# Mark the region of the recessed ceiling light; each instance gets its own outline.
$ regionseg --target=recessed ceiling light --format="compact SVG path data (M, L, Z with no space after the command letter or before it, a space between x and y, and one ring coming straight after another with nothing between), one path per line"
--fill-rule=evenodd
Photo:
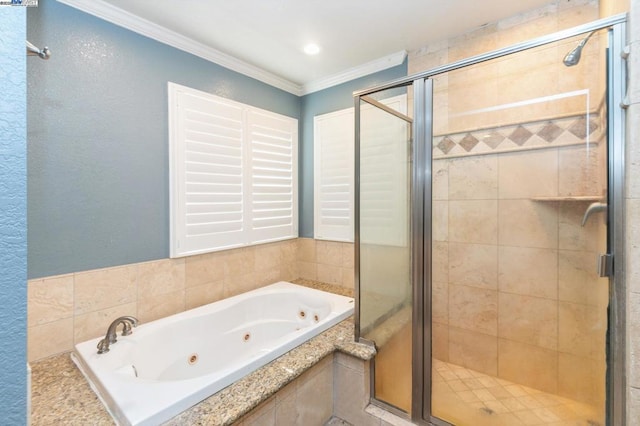
M320 48L317 44L311 43L309 44L307 44L304 48L304 52L309 55L315 55L319 53L320 52Z

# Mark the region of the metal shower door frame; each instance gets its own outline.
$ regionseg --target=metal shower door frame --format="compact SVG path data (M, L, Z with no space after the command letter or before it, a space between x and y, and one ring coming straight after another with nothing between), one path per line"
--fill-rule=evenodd
M626 14L620 14L554 33L480 55L474 56L429 70L394 80L372 88L354 92L355 120L355 287L356 291L355 330L356 341L373 344L360 337L360 309L359 194L360 104L361 98L384 90L413 85L414 111L412 150L412 203L411 210L412 236L413 336L413 379L411 420L420 424L447 425L449 424L431 415L431 244L432 235L431 186L432 179L431 172L433 125L433 86L431 77L575 36L603 29L609 29L607 88L608 174L608 218L609 253L614 257L613 274L610 278L607 359L607 391L606 395L607 413L607 424L621 426L626 425L625 333L626 327L625 316L626 286L624 272L625 263L624 250L624 177L626 66ZM371 400L377 405L397 411L383 402L375 400L371 385Z

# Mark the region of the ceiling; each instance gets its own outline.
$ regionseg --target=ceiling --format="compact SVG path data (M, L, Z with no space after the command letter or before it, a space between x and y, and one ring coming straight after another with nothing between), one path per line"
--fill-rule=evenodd
M126 27L121 21L134 22L136 17L154 26L154 33L164 28L182 43L189 40L195 43L200 51L214 52L226 60L280 81L292 91L307 92L319 82L329 82L344 74L357 76L359 68L361 74L395 65L404 58L404 53L436 41L466 32L481 25L548 4L548 0L351 0L155 0L60 0L90 13L92 8L111 9L109 13L117 18L106 19ZM303 47L312 41L322 48L319 54L310 57L303 52Z

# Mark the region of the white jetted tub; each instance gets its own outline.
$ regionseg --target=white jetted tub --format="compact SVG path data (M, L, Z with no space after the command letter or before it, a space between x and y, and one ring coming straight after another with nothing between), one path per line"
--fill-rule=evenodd
M156 425L169 419L350 316L353 312L353 299L285 282L278 283L136 327L131 335L122 337L119 328L117 342L111 345L109 353L98 354L96 347L101 338L77 344L72 358L118 423L126 425Z

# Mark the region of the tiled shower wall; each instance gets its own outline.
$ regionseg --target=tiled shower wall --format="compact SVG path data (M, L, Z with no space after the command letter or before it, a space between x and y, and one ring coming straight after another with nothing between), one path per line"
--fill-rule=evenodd
M627 390L628 424L633 426L640 425L640 225L640 69L640 0L631 0L629 37L630 53L628 64L629 80L628 98L630 105L627 111L626 192L626 224L627 228L626 243L627 320Z
M318 241L311 239L298 239L177 259L167 259L30 280L28 284L28 360L33 361L71 350L74 344L103 335L112 320L123 315L134 315L142 322L147 322L225 298L282 280L301 278L317 280L353 288L353 244L347 243Z
M580 223L588 204L603 197L603 147L599 104L603 91L602 45L595 36L585 48L580 66L566 68L561 60L581 37L434 77L434 115L433 226L434 251L433 272L434 357L538 389L585 401L601 400L604 392L604 334L606 327L607 285L595 275L595 259L604 231L602 214L592 217L583 228ZM598 19L599 1L556 0L537 10L506 19L461 36L435 43L409 54L409 73L417 72ZM572 95L554 99L554 95L588 90L589 97ZM591 197L583 202L574 198L579 196Z
M589 201L536 200L547 197L593 195L584 192L582 176L588 175L596 188L594 200L601 194L597 179L597 158L584 164L586 149L582 147L564 147L541 150L436 160L434 170L434 243L433 284L434 357L531 387L581 400L603 395L603 381L608 281L599 279L596 274L596 252L604 249L603 214L592 216L583 228L580 223Z

